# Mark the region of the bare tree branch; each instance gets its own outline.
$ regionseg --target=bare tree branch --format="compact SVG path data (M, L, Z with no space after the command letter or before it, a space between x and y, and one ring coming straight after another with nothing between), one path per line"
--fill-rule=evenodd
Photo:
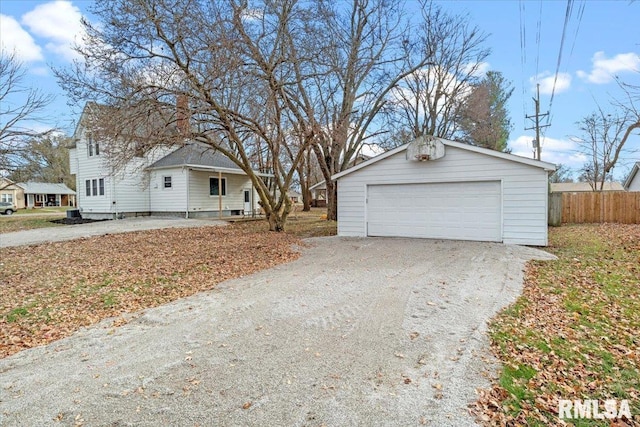
M13 53L9 54L1 50L0 55L0 173L12 173L19 169L24 162L23 157L27 147L26 143L29 139L47 134L50 130L44 132L34 130L31 122L42 119L41 115L46 107L52 100L52 96L44 94L36 89L25 87L23 83L26 71Z

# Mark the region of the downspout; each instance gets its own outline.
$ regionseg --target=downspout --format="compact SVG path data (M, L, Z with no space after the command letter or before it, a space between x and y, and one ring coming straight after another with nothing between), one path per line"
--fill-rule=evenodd
M218 173L218 186L219 194L218 198L219 204L219 219L222 219L222 174L220 170Z
M151 199L152 185L151 178L152 180L151 171L147 169L148 177L148 192L148 201L147 212L148 216L152 216L151 203ZM157 175L155 178L157 179Z
M185 218L189 220L189 211L190 191L190 185L189 181L190 175L190 168L186 168L186 205Z
M117 198L115 180L116 182L115 172L114 168L111 169L111 173L112 199L112 206L114 207L115 217L116 221L118 218L118 213Z

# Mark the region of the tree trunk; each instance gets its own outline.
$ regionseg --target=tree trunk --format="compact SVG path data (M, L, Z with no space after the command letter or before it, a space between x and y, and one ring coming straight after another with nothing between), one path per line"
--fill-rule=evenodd
M311 208L311 193L309 190L309 171L307 166L306 168L304 163L298 168L298 174L300 178L300 186L303 205L303 211L308 212Z
M303 212L307 212L311 210L311 198L312 196L307 182L307 185L301 187L303 206Z
M282 232L286 231L285 230L286 217L282 217L272 213L272 214L268 216L269 227L269 231Z
M337 221L337 202L338 204L337 195L337 182L331 181L326 181L326 187L327 209L327 220Z
M290 199L289 200L288 195L283 202L281 207L277 210L270 209L265 212L267 220L269 224L269 231L284 232L287 219L292 207Z

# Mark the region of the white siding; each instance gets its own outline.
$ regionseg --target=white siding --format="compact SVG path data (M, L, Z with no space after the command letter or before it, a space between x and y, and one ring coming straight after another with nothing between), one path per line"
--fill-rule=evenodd
M150 194L151 204L150 208L151 212L186 212L187 206L187 169L182 167L177 167L151 171L150 178ZM164 188L164 177L171 176L171 188Z
M640 171L638 171L631 182L627 191L640 192Z
M71 170L75 171L78 206L85 217L102 218L111 218L117 213L150 213L149 173L145 171L146 167L171 152L171 148L161 147L154 149L143 158L135 158L118 171L112 171L105 156L103 143L99 155L89 156L86 131L82 131L75 148L70 151ZM105 195L86 196L85 184L87 180L104 179Z
M71 150L75 154L70 156L70 161L75 160L76 164L75 168L76 174L76 189L78 206L83 214L86 216L110 214L112 212L111 199L111 188L112 186L107 167L104 163L104 154L89 156L86 136L86 132L82 132L80 139L76 143L76 149ZM101 179L105 179L105 194L102 196L86 196L85 187L86 180Z
M189 178L189 212L208 211L219 211L219 201L218 196L209 196L209 177L218 177L218 172L191 171ZM226 180L226 195L222 197L222 211L240 210L244 209L243 189L252 189L251 180L246 175L227 174L222 173L222 178Z
M384 184L424 183L502 180L502 242L510 244L547 245L547 172L540 168L450 146L446 146L446 156L438 160L425 162L407 161L405 152L403 151L338 179L338 234L342 236L366 236L366 216L365 197L367 185Z

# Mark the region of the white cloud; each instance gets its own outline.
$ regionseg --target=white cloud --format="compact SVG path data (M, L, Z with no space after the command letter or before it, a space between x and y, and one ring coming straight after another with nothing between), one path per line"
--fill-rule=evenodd
M555 92L556 94L564 92L570 88L572 79L571 75L567 73L557 73L557 81L554 75L547 71L544 72L530 78L529 80L531 84L531 90L535 92L536 88L536 84L540 84L540 94L550 95L553 93L554 83L555 85Z
M464 73L469 74L475 77L482 78L490 69L490 64L487 62L481 62L479 63L473 63L467 64L464 68Z
M615 55L613 58L606 58L604 51L597 51L592 58L593 67L590 73L581 70L577 72L578 77L596 84L605 84L612 81L616 73L638 71L640 71L640 55L632 52Z
M22 62L40 61L44 59L41 49L35 42L31 35L26 31L22 27L13 17L0 14L0 49L9 54L15 52L16 58Z
M49 74L49 68L45 67L30 67L29 70L30 73L34 75L41 76L48 76Z
M558 139L547 137L542 137L542 145L541 156L542 160L548 162L556 164L563 164L573 170L577 170L588 160L584 154L577 152L577 144L573 141L566 139ZM508 147L511 148L513 154L529 158L533 158L533 146L532 141L534 138L529 135L522 135L513 140L509 141Z
M22 23L27 26L32 33L40 37L47 39L46 49L55 54L60 55L68 60L76 59L79 55L71 48L77 43L81 43L84 32L82 25L80 21L82 16L80 10L69 1L62 0L59 0L39 5L29 12L22 16Z

